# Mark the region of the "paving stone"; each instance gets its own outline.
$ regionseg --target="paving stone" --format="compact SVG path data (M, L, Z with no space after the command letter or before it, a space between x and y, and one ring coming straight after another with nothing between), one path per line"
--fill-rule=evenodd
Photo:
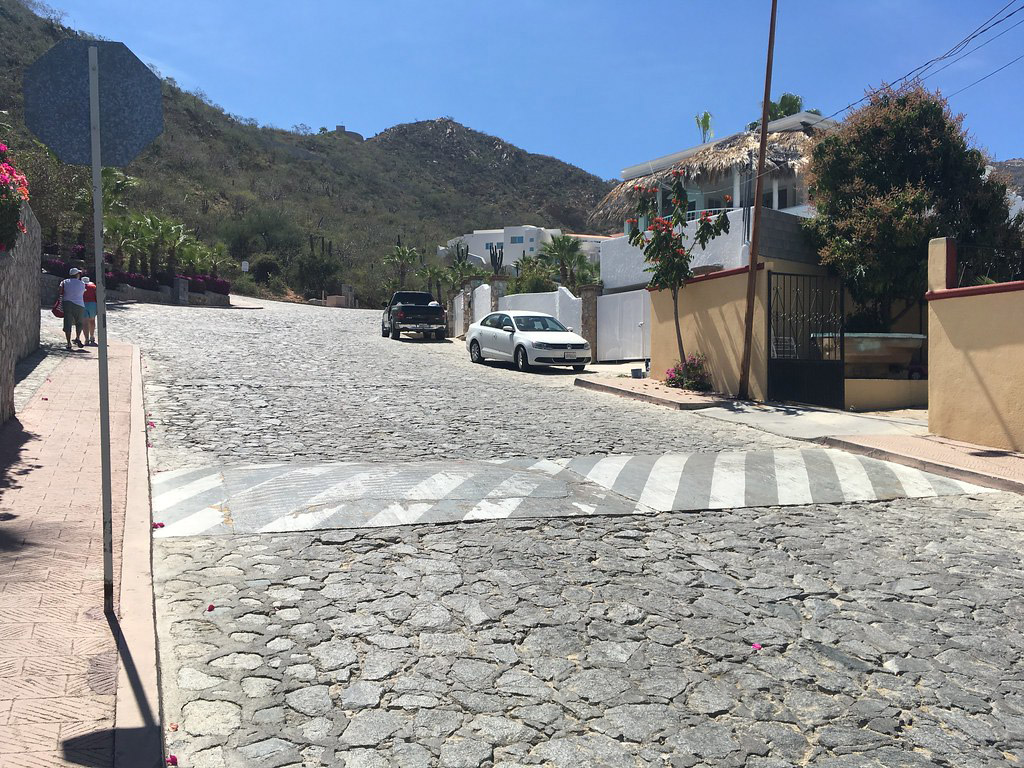
M323 715L330 711L332 703L327 685L319 685L303 688L286 694L285 701L289 707L303 714L311 716Z
M1023 759L1024 677L1020 663L1024 534L1017 495L988 495L719 511L713 513L500 520L465 524L156 539L154 569L165 713L182 724L167 744L196 768L341 766L354 760L403 768L562 766L710 768L1003 766ZM112 331L143 345L147 406L158 419L150 459L155 470L247 463L358 461L498 459L770 449L798 445L745 427L578 390L557 372L524 376L503 366L474 366L452 345L392 342L376 335L379 313L261 303L262 310L219 310L131 305L111 316ZM287 701L306 686L325 690L302 713ZM508 402L516 402L514 429L508 426ZM211 601L219 607L210 616L195 613Z

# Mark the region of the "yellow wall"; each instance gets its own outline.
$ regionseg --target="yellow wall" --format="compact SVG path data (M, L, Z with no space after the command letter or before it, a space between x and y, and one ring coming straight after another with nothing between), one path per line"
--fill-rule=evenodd
M1024 450L1024 290L1009 292L959 296L929 301L929 428L931 432L953 439L1011 450Z
M705 354L715 390L733 396L737 393L743 344L747 273L700 281L685 286L679 293L680 318L685 354ZM651 294L651 371L654 378L664 380L666 371L676 363L679 357L673 317L671 292L657 291ZM766 395L765 310L767 283L765 270L757 272L757 288L751 368L750 396L763 401Z
M924 380L892 379L861 379L847 378L845 382L845 404L847 409L857 411L868 411L913 408L926 407L928 400L928 382Z

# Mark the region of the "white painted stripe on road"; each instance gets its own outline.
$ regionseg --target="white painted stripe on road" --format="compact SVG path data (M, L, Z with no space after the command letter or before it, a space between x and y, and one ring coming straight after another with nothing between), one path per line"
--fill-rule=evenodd
M260 528L258 532L281 532L300 531L313 529L322 522L341 510L343 506L329 508L294 514L288 514L269 523Z
M406 491L404 497L408 499L430 499L437 500L443 498L472 477L473 473L465 471L441 471L427 478Z
M622 470L633 456L609 456L599 461L590 471L586 476L586 479L606 488L611 489Z
M898 479L908 497L915 498L931 497L936 495L935 490L923 472L915 468L887 461L886 465Z
M863 464L854 455L836 450L827 450L826 453L835 469L846 502L873 500L877 498L874 487ZM930 494L934 496L934 491Z
M551 475L557 475L563 471L570 460L558 460L556 461L544 459L535 463L528 468L531 470L541 471Z
M511 498L518 497L520 498L530 496L541 484L544 480L537 478L522 474L516 474L504 480L487 493L485 498Z
M378 468L354 474L318 493L304 503L309 506L354 498L359 498L380 489L385 482L401 470L387 466L386 468Z
M210 506L173 523L168 524L154 532L154 537L161 538L173 536L183 536L196 535L204 532L215 526L224 522L224 515L222 509L218 506Z
M201 469L201 467L187 467L181 469L166 471L157 473L152 479L152 483L154 486L163 484L178 477L194 472Z
M709 502L709 509L722 509L743 507L745 502L746 453L721 453L716 457L711 484Z
M219 486L222 482L222 477L219 472L201 478L176 488L164 492L154 497L152 505L154 512L162 512L192 497L213 489Z
M382 510L364 523L364 527L382 527L396 525L404 525L414 523L426 512L433 507L433 503L426 503L422 502L409 504L404 504L395 502Z
M1000 492L999 489L988 487L979 486L966 481L962 481L947 477L946 479L963 489L965 493L971 494L986 493L995 493Z
M813 501L807 469L802 453L798 450L776 450L774 454L775 471L779 505L799 505L812 503Z
M523 498L515 498L509 497L494 501L487 499L481 500L463 519L468 521L477 520L502 519L506 518L520 506L524 500Z
M660 511L671 511L679 487L684 466L689 456L685 455L667 455L659 458L653 466L647 482L640 496L639 503Z

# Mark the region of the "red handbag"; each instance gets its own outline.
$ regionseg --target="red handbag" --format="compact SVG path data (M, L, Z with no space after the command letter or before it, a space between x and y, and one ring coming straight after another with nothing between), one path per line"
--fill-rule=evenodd
M54 316L58 318L64 318L64 313L62 305L62 297L58 296L52 307L51 311Z

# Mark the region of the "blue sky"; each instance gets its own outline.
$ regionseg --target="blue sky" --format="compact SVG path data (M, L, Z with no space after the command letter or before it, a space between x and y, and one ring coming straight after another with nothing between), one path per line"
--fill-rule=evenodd
M449 116L472 128L501 137L529 151L552 155L606 178L617 177L620 168L693 145L700 139L692 115L708 109L717 136L729 135L760 114L769 0L735 0L729 3L638 0L299 0L286 3L258 0L176 0L172 3L131 0L52 0L69 25L125 44L188 90L200 89L227 111L281 127L343 124L367 137L398 123ZM789 90L828 114L861 97L867 87L894 79L946 50L1004 5L1004 0L780 0L773 95ZM952 99L975 143L999 159L1024 156L1024 100L1019 99L1023 60ZM1024 53L1024 23L925 82L951 93ZM1023 11L990 35L1024 18Z

